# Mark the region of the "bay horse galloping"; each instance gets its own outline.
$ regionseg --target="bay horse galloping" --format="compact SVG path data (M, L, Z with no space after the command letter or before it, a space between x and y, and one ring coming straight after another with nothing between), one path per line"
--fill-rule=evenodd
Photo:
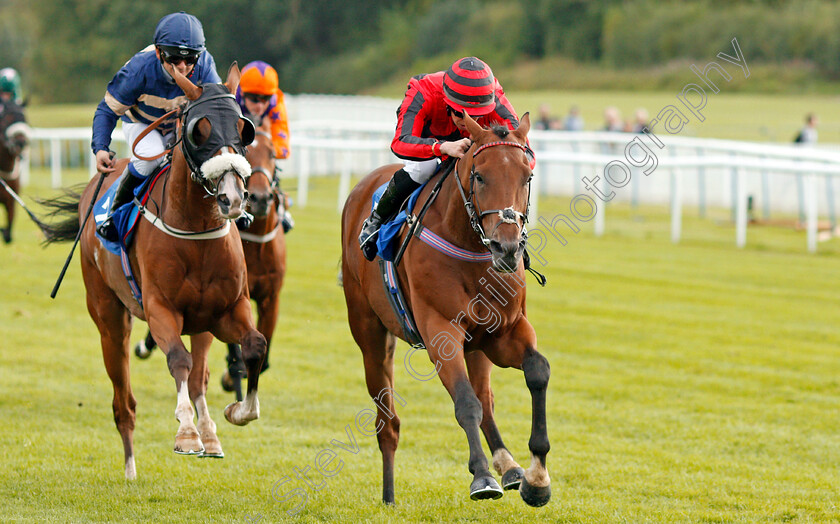
M127 259L141 292L142 304L134 297L118 256L106 250L96 236L93 220L87 223L81 234L81 262L89 313L99 329L105 366L114 387L113 413L124 446L126 479L136 478L133 438L136 402L129 381L129 338L133 315L148 322L152 334L164 353L177 390L176 417L180 423L175 439L175 453L215 457L224 456L205 398L209 373L206 359L213 336L227 343L240 343L249 374L246 399L229 405L224 415L229 422L241 426L259 417L257 390L259 372L266 353L266 339L255 329L248 292L245 262L239 235L230 231L230 221L241 215L245 197L245 184L251 170L241 153L253 137L253 127L241 115L231 93L236 90L241 73L234 62L225 83L195 86L175 69L174 77L188 99L179 116L178 141L172 151L171 166L154 186L143 209ZM45 230L48 242L74 239L91 201L94 183L90 183L71 209L67 202L52 201L53 210L74 215L67 220ZM191 353L186 349L180 338L182 334L191 335ZM115 172L121 173L126 161L122 159ZM193 401L198 417L197 426L193 421Z
M469 448L470 494L472 499L500 498L503 492L490 472L478 433L481 428L491 451L494 466L506 489L518 489L522 498L530 506L543 506L550 499L550 479L545 465L549 446L546 425L546 393L550 372L548 361L536 349L536 333L525 316L524 231L532 173L529 165L527 139L530 123L527 113L513 132L501 127L483 128L465 114L465 121L474 143L455 167L455 175L442 181L440 172L422 191L418 203L429 197L433 181L441 182L439 198L433 201L396 271L419 335L436 372L423 376L413 373L416 379L429 380L437 374L454 401L456 420L465 432ZM371 195L400 166L388 165L373 171L354 188L345 205L342 218L342 276L351 332L363 355L368 392L377 405L376 431L383 462L383 502L394 503L394 456L398 445L400 421L395 410L394 371L395 337L409 339L389 301L378 264L366 262L358 246L358 233L371 208ZM526 472L514 460L504 444L494 420L490 374L492 365L522 369L532 398L531 465ZM409 367L411 351L405 359Z
M245 231L240 231L247 267L250 298L256 302L258 315L257 328L266 338L266 354L261 371L268 369L270 348L279 313L279 295L282 288L286 267L286 243L281 208L285 209L285 197L280 188L280 181L275 161L275 150L270 133L258 130L254 142L248 146L247 158L252 169L247 187L249 194L246 209L255 216L252 224ZM227 390L234 390L240 395L239 377L234 376L228 371L223 378L223 385L228 385ZM239 348L229 343L228 363L238 356Z
M27 124L22 106L10 100L10 101L0 103L0 176L14 193L20 193L20 161L22 154L29 142L29 128ZM5 243L11 243L12 226L15 214L15 199L0 183L0 202L6 207L6 228L0 228L0 232Z
M247 148L247 159L251 166L251 176L247 183L248 196L246 210L254 215L254 220L246 230L240 231L248 274L249 297L256 302L258 317L257 327L266 339L267 349L262 371L268 368L268 355L279 312L279 296L283 283L286 265L286 245L281 208L285 209L285 197L280 188L280 182L275 162L275 151L270 133L257 130L255 140ZM222 378L222 386L227 391L236 391L237 400L241 400L240 380L245 371L242 365L240 349L236 344L228 344L228 368ZM135 355L144 359L149 357L156 344L150 332L135 347Z

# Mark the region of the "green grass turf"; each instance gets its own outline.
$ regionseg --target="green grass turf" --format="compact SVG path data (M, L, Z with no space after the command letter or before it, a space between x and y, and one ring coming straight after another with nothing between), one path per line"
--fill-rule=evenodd
M348 331L342 291L337 285L339 217L334 208L337 179L313 178L309 208L294 210L298 226L289 236L288 272L269 370L260 381L261 419L241 428L228 425L221 412L231 397L217 386L226 351L214 342L208 400L227 457L220 461L173 454L175 387L160 351L144 362L132 357L132 383L138 402L135 438L138 480L128 483L123 479L122 447L111 416L111 386L102 364L97 332L86 311L78 259L74 260L56 300L48 296L70 245L41 248L35 226L20 214L13 244L0 247L4 270L0 274L0 504L3 521L110 522L233 522L260 515L264 522L282 522L297 499L278 503L271 489L283 477L292 477L276 494L299 488L309 497L295 519L304 522L836 522L840 517L840 340L837 289L840 240L821 243L818 255L807 255L803 231L750 228L746 249L737 250L726 210L701 221L686 209L682 244L671 244L666 209L608 207L606 236L595 238L588 224L563 247L555 241L543 252L549 284L542 290L529 278L528 312L553 371L547 405L553 499L543 508L528 508L513 491L497 501L470 502L466 439L454 418L452 403L439 381L417 382L400 365L408 346L398 344L396 388L407 404L399 409L403 429L396 461L396 507L380 504L381 462L375 439L353 431L360 451L354 455L329 444L333 438L347 442L345 430L360 410L373 406L365 389L361 356ZM531 402L520 371L494 370L497 424L514 456L527 468ZM338 475L324 480L314 470L314 457L330 446L344 463ZM49 195L47 172L38 170L24 196ZM542 199L539 210L548 217L567 209L568 198ZM324 487L315 492L293 476L305 467ZM82 171L65 172L66 183L85 179ZM137 321L132 341L140 339L146 325Z

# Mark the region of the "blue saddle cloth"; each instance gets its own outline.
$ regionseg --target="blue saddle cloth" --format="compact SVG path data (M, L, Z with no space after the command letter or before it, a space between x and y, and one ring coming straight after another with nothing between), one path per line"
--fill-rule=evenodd
M115 211L113 221L119 234L119 242L113 242L101 237L97 232L96 236L108 251L119 256L122 249L127 252L136 230L135 225L139 218L139 210L131 200ZM93 217L97 227L105 221L123 176L133 176L129 174L123 174L113 183L97 201L93 209ZM150 188L158 173L154 175L146 177L143 183L134 189L135 198L141 199L144 193Z
M393 218L381 226L377 241L377 247L379 256L384 260L393 262L399 247L398 236L403 224L407 221L408 215L412 210L425 184L414 191L408 199L407 203L401 211ZM387 187L387 182L377 189L373 195L372 200L372 209L379 200Z

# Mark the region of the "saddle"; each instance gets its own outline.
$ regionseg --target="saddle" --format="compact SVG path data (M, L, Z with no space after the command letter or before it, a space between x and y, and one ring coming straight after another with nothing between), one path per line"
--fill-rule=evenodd
M127 252L132 242L136 228L136 224L140 217L138 203L145 205L153 187L158 180L169 168L171 164L166 163L134 189L134 199L118 208L113 214L113 222L119 234L119 242L108 241L97 233L96 236L107 250L116 255L120 255L123 251ZM107 219L111 204L121 181L122 176L133 176L125 173L119 177L97 201L93 209L93 217L97 227Z
M425 184L423 184L413 192L403 204L400 211L392 218L383 224L380 228L377 243L378 254L381 259L388 261L393 262L399 249L399 233L402 227L407 221ZM375 207L388 185L387 181L375 191L372 198L372 209Z

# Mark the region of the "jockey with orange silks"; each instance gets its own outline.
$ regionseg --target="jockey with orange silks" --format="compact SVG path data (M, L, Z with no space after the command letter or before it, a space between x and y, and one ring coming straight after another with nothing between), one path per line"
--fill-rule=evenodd
M290 154L288 118L285 105L283 92L279 88L278 74L273 67L263 61L252 61L242 69L242 76L236 94L236 98L245 116L251 119L257 128L265 124L270 130L271 137L275 147L275 154L278 159L287 159Z
M420 75L411 78L403 101L398 109L396 132L390 148L396 156L404 160L404 167L395 173L370 216L363 224L359 242L365 257L372 261L377 253L376 242L380 226L397 213L402 203L414 190L427 181L436 172L442 156L461 158L471 145L464 119L464 111L482 126L503 125L514 130L519 124L518 117L488 65L476 57L466 57L458 60L446 71Z
M247 64L242 70L242 74L236 94L236 99L244 115L250 119L259 130L261 128L270 134L275 150L276 159L287 159L290 155L290 137L288 119L283 92L279 87L279 79L276 70L270 65L262 61L254 61ZM295 223L287 209L282 220L285 233L289 231Z

